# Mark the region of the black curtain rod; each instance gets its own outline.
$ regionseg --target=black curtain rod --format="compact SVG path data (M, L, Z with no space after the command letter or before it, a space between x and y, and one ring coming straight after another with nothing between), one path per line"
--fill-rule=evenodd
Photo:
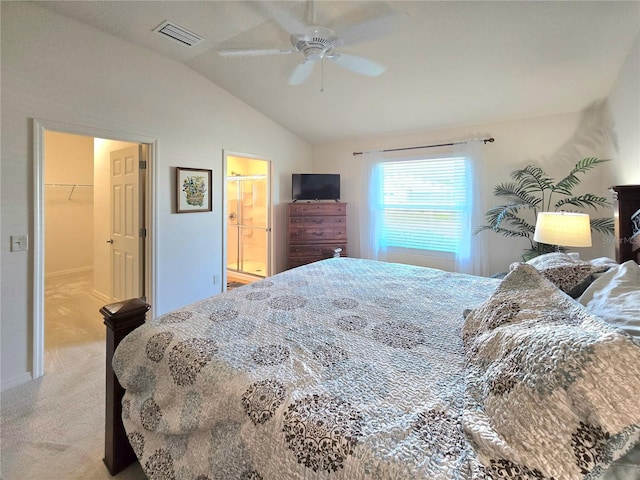
M415 149L419 149L439 147L460 145L461 144L468 143L468 141L463 141L465 142L460 142L440 144L429 145L408 147L389 149L380 150L381 153L389 152L409 150ZM484 144L493 142L496 140L492 137L488 138L482 140ZM353 152L353 156L360 155L371 152L373 151L361 152Z

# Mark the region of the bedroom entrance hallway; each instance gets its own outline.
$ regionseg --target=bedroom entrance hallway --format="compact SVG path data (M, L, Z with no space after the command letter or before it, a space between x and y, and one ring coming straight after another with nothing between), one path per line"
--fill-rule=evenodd
M258 280L270 275L270 210L271 206L270 189L270 161L239 154L224 154L226 174L225 187L225 216L226 236L225 234L227 288Z

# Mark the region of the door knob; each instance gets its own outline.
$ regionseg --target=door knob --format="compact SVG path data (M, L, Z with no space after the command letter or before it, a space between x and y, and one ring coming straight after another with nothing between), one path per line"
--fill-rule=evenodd
M106 241L106 243L111 244L115 243L114 242L113 239L110 239Z

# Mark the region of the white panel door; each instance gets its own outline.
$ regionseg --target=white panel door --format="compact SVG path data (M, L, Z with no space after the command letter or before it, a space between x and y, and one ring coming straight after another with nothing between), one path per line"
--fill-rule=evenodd
M142 296L141 258L140 211L140 187L139 183L140 155L138 145L111 152L110 156L111 168L111 236L108 241L112 248L112 294L114 302Z

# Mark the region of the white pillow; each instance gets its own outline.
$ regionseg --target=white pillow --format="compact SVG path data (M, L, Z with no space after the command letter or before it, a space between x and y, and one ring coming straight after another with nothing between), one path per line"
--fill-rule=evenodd
M616 261L608 257L601 257L594 259L588 261L591 265L595 267L600 267L604 271L619 265Z
M640 341L640 266L633 261L628 261L605 272L592 282L578 299L591 313L600 317L608 323L625 330Z

